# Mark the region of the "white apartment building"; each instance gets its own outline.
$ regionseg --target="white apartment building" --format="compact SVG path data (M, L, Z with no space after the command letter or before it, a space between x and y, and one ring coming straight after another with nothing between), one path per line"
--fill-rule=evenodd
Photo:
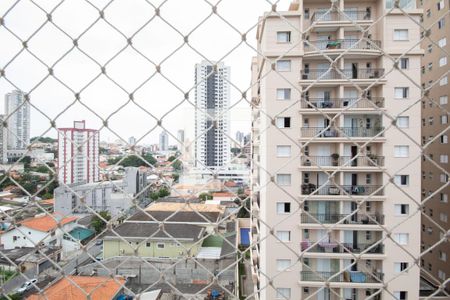
M421 90L408 79L420 84L420 31L418 25L422 11L415 8L414 1L400 1L400 5L409 13L409 18L398 9L390 10L393 1L379 0L304 0L291 3L289 11L265 14L260 21L257 34L259 55L252 62L254 111L253 116L253 157L258 163L253 163L253 242L262 241L252 250L253 277L257 283L258 299L358 300L363 299L419 299L419 268L414 260L420 257L420 214L415 214L421 199L420 179L420 145ZM390 57L396 59L404 53L408 53L395 64ZM260 113L259 109L273 118Z
M5 95L5 107L4 118L7 124L8 133L7 136L7 150L25 150L30 140L30 104L25 101L25 94L21 91L15 90Z
M195 114L195 167L202 169L218 169L227 165L230 159L229 124L229 114L230 88L229 84L230 76L230 68L221 63L213 64L203 60L202 63L196 64L195 77L195 83L196 87L195 96L196 109Z
M83 121L74 121L74 125L73 128L58 128L58 174L59 182L62 182L66 184L83 183L91 183L99 180L99 134L98 130L92 129L87 129L84 119Z

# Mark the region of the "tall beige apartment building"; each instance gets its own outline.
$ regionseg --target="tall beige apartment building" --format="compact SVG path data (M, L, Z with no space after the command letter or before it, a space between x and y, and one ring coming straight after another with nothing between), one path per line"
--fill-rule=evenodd
M419 0L418 5L423 8L423 20L422 25L429 30L429 35L421 42L424 53L422 60L422 88L432 87L422 102L422 144L427 146L425 152L433 161L426 159L422 160L422 197L424 201L422 221L422 251L425 253L421 261L423 269L422 276L432 284L437 287L450 276L450 247L449 243L438 243L450 228L449 224L450 208L448 201L450 190L448 174L450 170L449 163L450 147L448 143L449 131L448 113L450 107L448 103L450 88L448 81L449 62L448 61L450 29L449 7L450 1L436 0ZM446 285L446 289L450 294L450 284ZM431 247L435 244L439 245L430 251ZM436 140L428 145L432 139Z
M257 33L259 55L252 61L253 87L253 202L253 241L256 245L252 251L253 269L257 299L307 299L316 300L353 299L419 299L419 269L415 260L420 256L420 236L421 162L421 109L420 68L422 55L419 24L422 10L416 8L416 0L400 1L401 8L410 15L405 15L388 0L304 0L291 3L288 11L267 13L260 20Z

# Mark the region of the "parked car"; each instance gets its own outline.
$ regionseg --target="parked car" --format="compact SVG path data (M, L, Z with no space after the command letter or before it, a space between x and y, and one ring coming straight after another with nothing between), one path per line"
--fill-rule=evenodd
M95 245L102 245L103 243L104 242L100 239L98 239L97 241L96 239Z
M17 293L23 293L28 290L32 288L34 286L32 285L37 283L37 279L32 279L29 281L25 281L27 282L23 283L21 287L17 289Z

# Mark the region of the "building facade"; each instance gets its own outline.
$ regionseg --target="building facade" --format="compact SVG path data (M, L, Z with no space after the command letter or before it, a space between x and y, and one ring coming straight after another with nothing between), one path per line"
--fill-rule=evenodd
M185 131L183 129L179 129L177 132L177 136L178 142L177 140L178 146L178 150L183 153L184 153L185 149L184 150L185 135Z
M450 168L448 162L450 151L448 143L449 131L448 114L449 108L448 101L450 90L448 83L448 72L449 68L448 55L450 48L448 38L450 34L450 20L448 14L450 2L446 1L419 1L418 5L423 9L423 26L430 29L430 35L422 41L422 47L424 54L421 67L422 73L422 88L432 87L422 101L422 145L427 147L424 152L429 158L422 159L422 193L423 207L421 240L422 250L426 254L421 257L422 269L422 277L437 287L450 276L450 248L447 243L441 243L431 251L426 250L438 243L449 229L450 206L448 202L450 191L448 175ZM446 284L446 289L450 293L450 284Z
M420 215L414 214L420 194L420 148L415 146L420 140L420 109L421 90L410 81L420 82L420 60L423 52L418 45L420 39L419 22L421 14L412 1L400 1L409 17L392 8L392 1L376 0L361 1L349 0L304 0L291 3L289 11L265 14L260 20L257 35L259 55L252 62L253 90L252 100L254 104L252 130L253 158L252 175L253 194L252 209L258 217L253 219L253 243L260 242L253 248L252 258L255 263L253 274L259 299L312 299L316 300L359 299L419 299L419 268L413 259L420 256ZM393 65L397 59L398 69Z
M165 131L165 130L161 132L159 136L159 151L166 152L164 151L168 151L169 145L169 137L167 131Z
M195 114L195 166L201 168L216 169L227 165L230 159L229 124L229 114L230 88L229 84L230 76L230 68L221 63L214 65L205 61L195 65L195 83L196 87L195 96L196 109Z
M84 119L83 121L74 121L74 125L73 128L58 128L58 178L60 183L70 184L91 183L99 181L99 131L94 129L87 129Z
M5 95L5 118L7 125L8 132L7 137L7 150L25 150L30 141L30 104L25 99L25 94L21 91L15 90Z
M4 164L8 162L7 155L7 141L8 143L7 136L7 130L3 125L3 124L5 117L4 115L0 115L0 161L1 164Z

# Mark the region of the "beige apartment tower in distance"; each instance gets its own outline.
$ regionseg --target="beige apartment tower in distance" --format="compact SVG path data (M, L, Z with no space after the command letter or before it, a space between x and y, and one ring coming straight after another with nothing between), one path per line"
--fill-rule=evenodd
M260 20L257 33L259 56L252 61L254 111L253 116L253 213L253 277L256 282L257 299L360 300L419 299L419 268L416 260L420 255L420 216L418 212L421 196L420 154L421 123L421 75L420 18L423 11L416 8L416 0L399 2L402 10L393 7L393 0L300 0L291 4L288 11L267 13Z
M450 275L450 246L448 242L444 243L438 243L450 228L450 211L449 198L450 190L448 174L450 172L449 161L450 149L448 138L450 136L448 119L450 87L448 83L449 59L448 55L450 51L449 40L450 34L449 1L427 0L418 0L419 7L423 8L423 20L422 24L426 29L430 29L429 34L422 42L424 53L421 66L422 74L422 88L427 88L431 87L428 94L422 101L422 145L427 146L424 152L430 159L422 159L422 197L424 205L422 219L422 249L425 253L421 259L422 269L422 277L438 288ZM450 293L450 282L446 287L447 292ZM429 252L429 250L434 244L439 244Z

